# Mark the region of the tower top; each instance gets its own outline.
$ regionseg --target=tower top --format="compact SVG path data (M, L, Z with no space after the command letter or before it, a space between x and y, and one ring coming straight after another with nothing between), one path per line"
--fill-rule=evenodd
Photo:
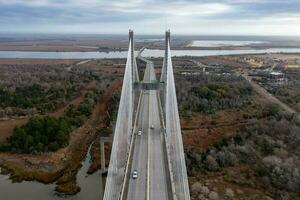
M129 32L129 40L133 41L133 37L134 33L133 30L130 29Z
M168 29L165 34L165 39L167 43L167 41L170 42L170 30Z

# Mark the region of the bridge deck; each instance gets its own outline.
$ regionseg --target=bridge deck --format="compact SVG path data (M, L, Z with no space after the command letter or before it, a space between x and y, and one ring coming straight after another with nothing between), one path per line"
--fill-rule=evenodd
M136 131L142 130L142 135L135 137L133 157L132 158L132 166L130 170L131 174L129 178L127 197L128 200L139 200L143 199L164 200L169 199L171 187L167 169L167 161L165 151L164 152L165 147L163 129L160 118L158 96L158 91L154 90L149 90L151 91L142 92L140 104L139 117L137 123L137 127ZM156 80L152 61L147 66L144 76L143 82L149 82ZM135 169L138 173L138 178L133 180L132 174ZM151 129L151 125L153 125L154 129Z

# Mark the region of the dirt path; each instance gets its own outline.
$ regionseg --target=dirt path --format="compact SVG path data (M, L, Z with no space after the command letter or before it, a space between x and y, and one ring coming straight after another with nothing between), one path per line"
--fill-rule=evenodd
M200 128L187 130L183 130L182 133L183 140L184 144L185 147L192 146L195 148L200 149L204 149L211 145L216 143L220 141L225 135L229 136L227 135L233 134L240 130L240 128L250 123L233 123L231 124L230 124L213 128L213 126L205 128Z
M13 130L15 127L23 125L27 123L28 122L28 118L26 116L25 118L19 119L12 119L5 121L0 121L0 143L5 142L8 137L12 134Z
M204 149L213 144L219 141L226 135L234 134L241 129L241 127L245 126L250 124L250 122L244 119L243 116L244 112L235 110L220 111L214 115L210 115L202 113L195 113L189 117L181 117L181 125L183 141L185 147L193 146L195 148L200 149Z

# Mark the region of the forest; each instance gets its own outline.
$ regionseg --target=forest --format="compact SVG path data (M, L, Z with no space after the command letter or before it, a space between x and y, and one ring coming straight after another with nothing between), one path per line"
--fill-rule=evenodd
M243 106L251 103L251 99L252 89L248 82L244 80L240 77L233 75L223 76L219 76L215 74L209 74L211 75L187 76L176 76L176 89L178 101L179 109L182 114L193 112L214 113L217 111L227 109L241 108Z
M92 110L95 104L99 99L99 97L102 93L102 91L93 90L86 93L84 101L76 108L71 104L65 112L63 117L58 118L46 116L38 115L31 118L28 123L21 127L17 127L15 128L12 136L8 139L7 143L1 145L0 150L4 151L8 151L22 153L34 153L51 151L55 151L60 148L64 147L68 144L70 133L73 129L78 127L82 125L92 113Z
M211 172L217 172L229 167L247 166L254 171L254 177L248 176L248 182L253 178L259 179L260 184L255 187L260 187L269 192L274 196L282 195L286 192L291 192L296 195L300 195L300 162L299 158L300 136L300 122L296 115L283 113L279 111L268 116L264 121L256 121L251 125L247 125L238 132L229 134L219 142L210 146L208 149L198 150L190 146L187 151L187 164L190 175L196 174L200 171L205 174Z

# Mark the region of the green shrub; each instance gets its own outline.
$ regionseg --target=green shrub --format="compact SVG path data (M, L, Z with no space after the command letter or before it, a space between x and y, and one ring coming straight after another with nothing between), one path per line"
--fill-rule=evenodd
M41 152L49 150L54 151L68 144L69 136L71 129L70 125L65 118L56 118L50 117L36 116L31 118L27 124L19 128L15 128L12 136L8 140L8 144L1 146L1 150L9 150L24 153Z

